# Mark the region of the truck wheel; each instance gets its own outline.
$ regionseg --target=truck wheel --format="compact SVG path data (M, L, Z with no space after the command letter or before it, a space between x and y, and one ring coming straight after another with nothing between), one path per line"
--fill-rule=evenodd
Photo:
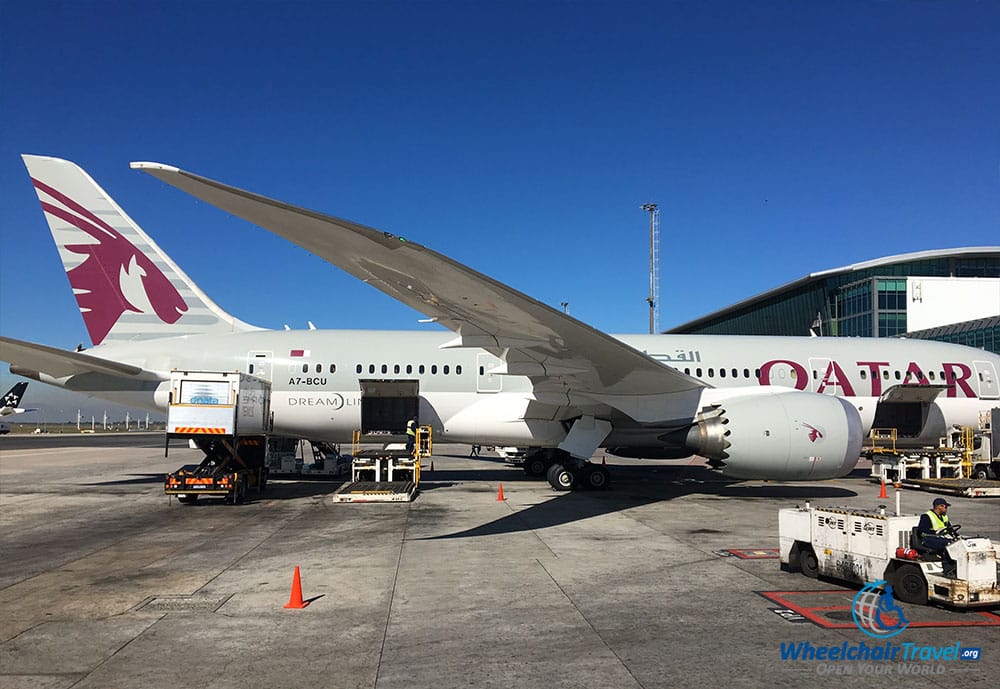
M178 502L182 504L192 504L196 502L198 497L197 495L186 495L182 496L178 496Z
M811 546L808 546L800 551L800 570L806 577L814 579L818 578L819 569L817 556Z
M927 584L922 571L917 564L902 564L895 572L892 578L893 589L896 598L904 602L919 605L926 605L928 601L928 591Z

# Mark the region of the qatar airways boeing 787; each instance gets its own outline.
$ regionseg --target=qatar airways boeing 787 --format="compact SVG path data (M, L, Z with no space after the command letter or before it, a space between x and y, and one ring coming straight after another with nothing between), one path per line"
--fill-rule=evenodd
M450 331L266 330L245 323L222 310L176 265L82 168L62 159L25 155L26 164L94 346L80 353L0 336L0 355L16 374L127 405L165 410L171 369L242 371L271 380L274 434L337 442L348 442L354 430L400 432L411 413L432 427L439 442L530 446L528 472L547 473L554 488L604 487L608 471L587 461L599 447L622 456L654 458L699 454L728 477L788 480L821 479L845 475L856 465L866 433L873 427L897 427L902 443L931 445L953 425L975 425L980 411L997 405L999 356L978 349L918 340L672 335L608 335L428 248L395 235L276 201L165 165L133 162L133 167L295 243L427 316Z

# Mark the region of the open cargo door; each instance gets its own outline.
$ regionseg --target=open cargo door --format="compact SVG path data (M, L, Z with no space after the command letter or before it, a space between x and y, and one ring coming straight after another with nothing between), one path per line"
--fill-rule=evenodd
M419 399L419 380L360 380L362 395L361 430L363 435L404 435L408 419L418 419Z

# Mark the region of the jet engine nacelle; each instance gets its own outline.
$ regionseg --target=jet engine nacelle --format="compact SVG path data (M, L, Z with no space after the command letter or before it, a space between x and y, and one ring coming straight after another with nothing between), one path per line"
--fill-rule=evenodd
M727 476L740 479L813 480L843 476L851 471L859 459L863 438L862 424L858 410L841 398L806 392L791 391L736 397L719 402L715 407L700 415L696 424L688 431L685 444L695 453L707 458L711 466Z

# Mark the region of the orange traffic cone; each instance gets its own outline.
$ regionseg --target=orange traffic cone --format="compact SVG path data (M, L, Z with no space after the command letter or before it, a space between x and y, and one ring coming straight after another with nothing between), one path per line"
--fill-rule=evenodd
M884 481L882 481L881 484L881 488L880 493L878 497L880 499L886 499L888 496L886 492L886 485Z
M505 499L503 491L502 482L499 486L498 494L497 497L497 501L504 501Z
M300 574L299 566L295 566L294 570L292 586L289 602L283 607L287 609L301 609L306 607L308 603L304 602L302 594Z

